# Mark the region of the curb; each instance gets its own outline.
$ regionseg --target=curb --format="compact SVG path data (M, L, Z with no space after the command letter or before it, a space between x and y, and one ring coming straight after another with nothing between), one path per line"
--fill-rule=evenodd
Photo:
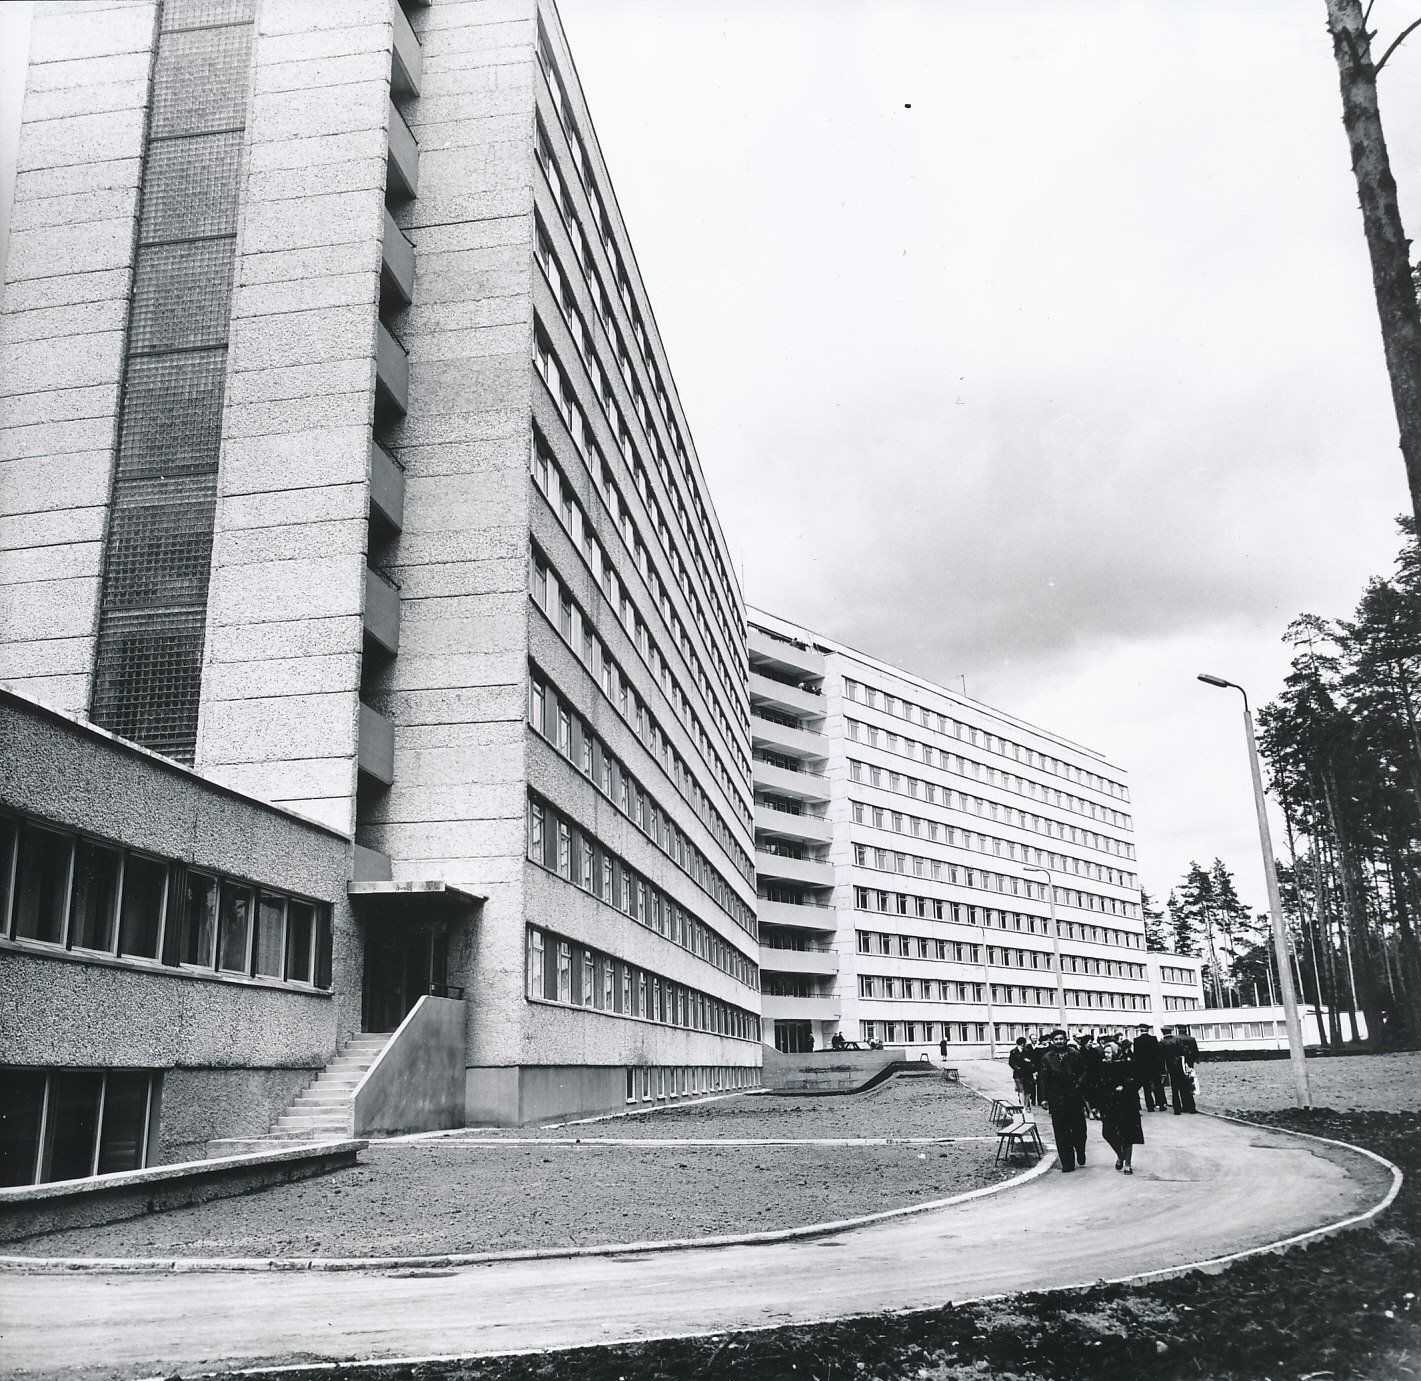
M1292 1247L1367 1223L1385 1211L1395 1200L1405 1179L1400 1167L1376 1153L1347 1142L1252 1121L1221 1113L1208 1113L1226 1122L1334 1146L1356 1152L1390 1170L1393 1182L1383 1199L1367 1211L1284 1239L1223 1256L1137 1274L1035 1290L1026 1290L946 1301L945 1305L960 1306L997 1301L1027 1294L1081 1293L1105 1285L1126 1285L1179 1276L1195 1270L1218 1270L1249 1257L1286 1251ZM366 1373L378 1374L379 1369L490 1360L530 1355L527 1349L408 1357L298 1363L194 1375L191 1381L217 1378ZM537 1355L552 1356L576 1351L697 1338L714 1338L766 1332L789 1327L801 1328L878 1316L904 1317L932 1310L915 1308L800 1319L796 1321L691 1332L641 1335L540 1349ZM1049 1154L1027 1173L998 1186L944 1202L957 1202L1020 1184L1049 1170L1052 1162ZM930 1204L881 1216L894 1216L926 1210ZM812 1230L800 1230L793 1235L812 1235ZM144 1381L163 1381L157 1376Z
M1046 1173L1054 1164L1053 1147L1033 1167L1009 1179L954 1196L857 1217L791 1228L712 1237L669 1239L660 1241L604 1244L569 1248L531 1248L512 1251L391 1257L323 1258L48 1258L0 1255L0 1273L33 1275L87 1273L128 1274L172 1274L191 1273L384 1271L469 1266L508 1262L654 1253L775 1243L826 1236L903 1217L943 1209L1022 1186Z

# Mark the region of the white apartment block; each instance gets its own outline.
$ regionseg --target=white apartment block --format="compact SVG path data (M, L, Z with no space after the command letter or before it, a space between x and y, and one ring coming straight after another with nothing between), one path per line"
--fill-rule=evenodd
M1146 953L1126 774L1099 754L777 617L750 611L752 725L765 1039L788 1052L824 1047L836 1032L853 1042L878 1041L919 1055L981 1056L1060 1024L1075 1032L1178 1024L1199 1002L1198 960Z

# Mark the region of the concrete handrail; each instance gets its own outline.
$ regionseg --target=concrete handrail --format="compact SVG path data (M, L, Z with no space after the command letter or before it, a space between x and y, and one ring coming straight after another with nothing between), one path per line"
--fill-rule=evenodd
M375 1133L394 1134L447 1129L463 1125L465 1076L465 1002L458 999L422 996L355 1087L353 1098L353 1124L364 1135Z

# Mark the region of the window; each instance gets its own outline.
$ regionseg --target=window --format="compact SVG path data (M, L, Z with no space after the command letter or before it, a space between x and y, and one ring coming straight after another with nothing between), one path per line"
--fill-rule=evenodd
M113 951L122 858L121 851L81 837L76 843L69 943L72 947L107 952Z
M26 823L22 829L16 875L13 932L16 937L58 944L63 942L65 910L68 892L71 845L70 837Z
M571 951L569 942L559 940L557 950L557 999L559 1003L571 1004Z
M263 891L258 896L256 935L254 949L254 972L257 976L282 977L285 960L286 938L286 900L279 895Z
M219 916L219 968L225 971L239 973L249 973L249 948L252 923L253 897L251 888L232 882L223 882Z

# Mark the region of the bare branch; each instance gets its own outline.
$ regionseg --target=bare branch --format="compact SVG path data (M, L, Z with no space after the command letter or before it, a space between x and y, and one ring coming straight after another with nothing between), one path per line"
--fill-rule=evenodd
M1367 23L1374 4L1376 0L1368 0L1367 4L1362 17L1362 26L1364 30Z
M1362 60L1355 39L1351 30L1346 28L1342 28L1337 31L1348 49L1354 70L1362 71Z
M1405 29L1398 36L1387 49L1380 60L1375 65L1374 71L1379 74L1391 55L1412 32L1421 26L1421 19L1414 21Z

